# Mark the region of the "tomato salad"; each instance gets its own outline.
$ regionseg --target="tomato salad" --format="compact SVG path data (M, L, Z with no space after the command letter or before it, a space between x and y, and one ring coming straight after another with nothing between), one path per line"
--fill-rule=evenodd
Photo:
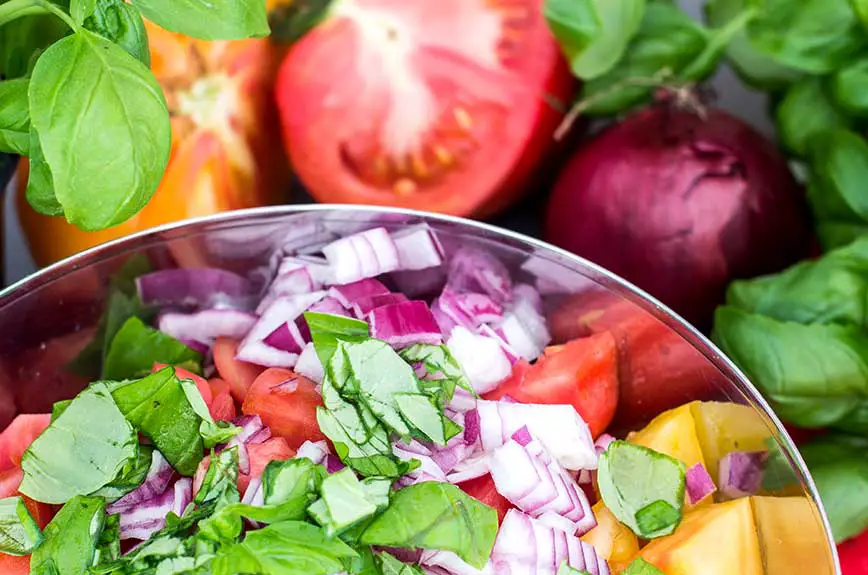
M769 452L765 427L744 427L751 408L732 404L695 402L663 413L642 430L620 441L605 433L617 407L619 385L615 339L607 331L552 346L538 286L517 281L493 255L465 245L449 255L428 226L410 226L392 234L380 227L326 243L318 255L280 254L265 290L247 278L219 269L176 269L139 274L134 293L113 293L99 339L100 375L73 399L56 403L51 414L20 414L0 436L0 568L3 573L88 574L409 574L694 574L710 540L727 549L724 573L764 573L756 518L770 501L803 499L758 497ZM794 503L775 511L803 509Z

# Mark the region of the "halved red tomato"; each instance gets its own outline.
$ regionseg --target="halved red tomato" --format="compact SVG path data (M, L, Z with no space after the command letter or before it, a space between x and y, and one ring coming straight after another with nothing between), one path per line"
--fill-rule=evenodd
M501 523L508 510L514 507L510 502L497 491L491 475L486 475L461 483L458 485L464 492L496 510L498 515L498 521Z
M265 371L258 377L248 391L241 410L246 415L259 415L264 424L269 427L274 435L286 439L290 448L297 449L303 442L322 440L324 436L319 428L316 417L316 408L322 405L322 398L311 381L285 369L273 368Z
M617 348L613 336L607 331L594 336L573 340L563 345L547 348L544 355L531 366L519 363L511 378L486 395L486 399L499 399L506 395L522 403L559 404L573 405L589 426L594 438L602 434L613 418L618 402Z
M19 414L0 435L0 470L20 466L22 454L29 446L45 429L49 425L51 416L47 414Z
M280 70L277 92L286 145L296 173L316 199L323 202L388 205L429 210L452 214L484 216L500 210L518 197L537 164L553 144L553 133L562 116L562 104L569 101L574 82L542 15L542 0L357 0L335 4L325 21L294 45Z

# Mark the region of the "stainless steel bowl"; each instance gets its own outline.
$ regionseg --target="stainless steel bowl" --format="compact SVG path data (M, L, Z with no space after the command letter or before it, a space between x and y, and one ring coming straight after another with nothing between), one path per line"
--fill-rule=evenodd
M132 257L146 258L154 269L173 267L219 267L256 277L268 272L270 256L280 249L304 249L330 238L381 225L391 229L424 221L437 231L447 250L472 244L490 250L526 279L536 281L544 290L547 309L557 309L558 334L584 333L611 328L619 343L622 391L631 408L620 409L616 425L623 430L634 428L662 409L695 399L716 399L747 405L737 423L727 422L731 430L761 426L777 451L777 464L767 470L776 484L771 495L798 497L804 511L795 518L766 512L759 536L766 574L809 572L814 575L840 573L830 530L808 471L787 433L755 387L711 342L651 296L596 265L537 240L477 222L419 212L322 205L270 208L236 212L170 225L114 241L52 266L0 292L0 429L18 413L46 412L54 401L71 397L88 382L72 373L68 365L94 336L113 274ZM653 389L636 402L636 391Z

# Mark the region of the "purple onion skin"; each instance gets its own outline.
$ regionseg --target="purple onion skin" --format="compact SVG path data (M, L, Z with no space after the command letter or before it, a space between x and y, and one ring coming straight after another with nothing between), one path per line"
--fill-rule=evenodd
M709 329L715 307L723 302L727 285L734 279L776 272L807 256L812 236L809 210L803 192L774 144L742 121L720 110L708 110L705 118L667 103L647 108L608 128L579 150L563 169L548 205L545 226L546 240L595 262L651 293L699 328Z

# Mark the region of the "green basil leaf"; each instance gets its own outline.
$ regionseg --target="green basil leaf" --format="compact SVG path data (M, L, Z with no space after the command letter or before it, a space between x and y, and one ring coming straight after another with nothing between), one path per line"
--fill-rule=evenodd
M647 561L641 558L637 558L631 562L628 566L622 573L622 575L665 575L663 572Z
M337 454L344 463L364 476L380 476L396 478L407 472L407 466L393 455L388 434L383 427L374 420L374 425L370 428L365 425L357 408L347 403L343 408L336 410L317 407L317 421L321 430L333 443Z
M546 0L543 9L548 26L566 57L571 62L577 58L597 40L602 33L602 23L597 14L596 3L592 0L569 1L565 0Z
M78 25L83 25L85 20L95 12L97 8L97 0L70 0L69 7L69 14Z
M671 457L648 448L618 440L612 443L600 457L598 472L598 484L602 499L614 516L639 536L648 539L669 535L675 531L682 518L685 487L685 467L683 463Z
M791 151L799 156L807 155L811 143L821 134L830 129L840 128L847 129L851 121L838 110L827 93L822 80L811 77L800 81L789 87L776 110L777 127L782 143Z
M751 43L744 28L735 33L727 48L728 59L742 80L752 86L762 89L774 90L782 88L799 79L803 73L777 62L769 56L757 50ZM745 12L751 0L712 0L705 5L706 18L710 26L717 28L724 28Z
M31 126L28 150L29 158L29 177L25 193L28 202L34 210L42 214L52 216L63 216L63 208L56 197L53 178L51 169L44 157L38 132Z
M849 114L863 117L868 115L868 62L863 58L849 64L835 73L832 83L832 93L837 104Z
M43 541L43 535L38 525L33 518L21 497L17 496L0 499L0 553L19 556L31 554Z
M864 29L868 29L868 0L849 0L852 8L858 17Z
M104 497L108 500L116 500L139 487L143 482L147 475L152 463L154 450L152 446L148 445L140 445L138 449L138 454L136 458L129 461L121 471L116 478L91 495Z
M84 575L92 564L105 520L105 503L102 498L94 497L76 496L66 503L46 527L44 533L45 539L42 545L34 551L31 557L31 573L55 573L59 575Z
M802 455L810 470L830 522L834 539L839 543L857 535L868 528L868 449L865 445L857 446L848 438L834 435L817 438L799 448Z
M141 376L151 372L155 363L161 363L181 367L195 373L200 373L202 357L200 353L188 347L179 341L155 329L148 327L136 316L128 318L111 341L103 368L103 377L109 379L123 379Z
M30 72L38 56L47 48L65 36L71 33L69 26L53 14L27 16L17 19L13 25L4 26L0 39L0 76L9 79L26 77ZM69 2L60 1L53 2L64 8Z
M822 258L799 263L780 273L748 280L739 280L732 283L727 291L727 304L748 312L762 315L785 321L792 321L803 324L818 323L854 324L868 330L868 237L857 239L854 243L825 254Z
M141 433L151 439L155 447L181 475L192 476L201 460L204 447L202 438L199 431L202 420L191 404L181 383L172 367L167 367L142 379L118 384L112 390L112 396L121 412Z
M571 567L565 559L558 568L557 575L591 575L585 570L581 570Z
M61 415L27 448L22 458L23 477L20 492L38 501L59 504L67 501L74 496L90 494L115 479L128 462L137 458L138 441L135 431L114 401L106 385L102 383L95 383L78 395Z
M29 81L25 79L10 80L0 81L0 152L12 153L19 155L28 155L30 143L30 122L27 95Z
M749 0L747 5L757 10L756 16L748 26L748 35L754 47L785 66L813 74L824 74L834 71L868 44L868 40L847 0L803 0L796 2L789 0Z
M39 58L32 75L29 90L31 124L38 132L43 153L54 179L54 190L68 220L85 230L103 229L123 222L140 210L150 199L162 178L168 161L171 144L169 115L162 89L146 67L114 43L87 30L80 31L54 44Z
M331 359L336 349L339 341L363 341L369 338L369 325L363 321L336 315L311 312L305 312L304 317L309 328L316 352L323 366L328 366Z
M400 356L408 363L412 364L421 363L427 372L436 379L426 380L420 382L425 392L434 395L445 402L452 399L455 387L458 386L475 395L474 391L467 376L446 345L415 344L400 351Z
M415 565L404 563L388 553L384 552L377 555L377 563L382 575L424 575L422 569Z
M238 468L238 447L233 447L224 450L217 454L212 455L208 468L201 487L194 498L194 502L201 505L221 499L239 501L239 496L237 488Z
M238 40L253 37L265 37L270 33L265 0L132 0L133 5L138 8L147 19L170 31L206 40Z
M72 402L72 400L62 400L54 403L52 407L51 422L54 422L69 406Z
M836 425L865 402L868 395L868 338L858 328L833 325L805 325L789 322L784 322L725 306L717 309L713 337L721 348L746 374L768 399L782 419L803 427L812 428Z
M116 561L121 556L120 541L120 515L114 514L105 516L103 529L96 546L93 563L95 565Z
M256 575L332 575L343 571L343 560L357 556L356 552L338 539L327 537L322 529L307 523L295 521L286 521L249 532L243 542L226 547L214 561L211 568L212 575L234 575L241 573Z
M337 535L373 515L388 505L391 485L390 480L374 479L358 480L354 471L348 467L327 477L322 481L321 492L322 496L310 506L308 512L324 529L328 536Z
M73 8L84 5L81 10L85 17L79 21L73 9L73 17L87 29L113 42L121 47L129 54L149 67L151 63L150 52L147 33L143 19L138 9L122 0L75 0L71 3Z
M219 444L227 443L233 437L241 432L241 428L225 421L215 422L210 413L209 409L196 384L191 379L181 379L180 383L187 399L194 412L201 420L199 430L205 449L210 449Z
M423 482L396 491L388 508L374 520L362 535L361 542L365 544L405 548L435 549L451 551L472 566L482 570L489 559L498 529L497 513L494 509L467 495L456 486L447 483Z

